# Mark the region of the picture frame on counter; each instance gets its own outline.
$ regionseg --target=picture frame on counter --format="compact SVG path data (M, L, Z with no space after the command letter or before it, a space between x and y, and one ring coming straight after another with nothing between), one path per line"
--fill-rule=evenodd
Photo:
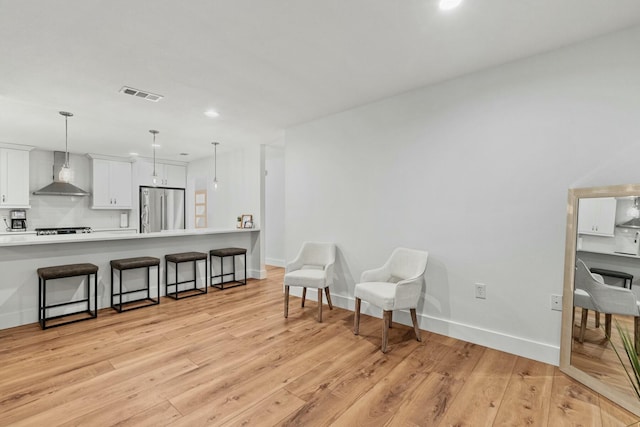
M243 228L253 228L253 218L252 214L243 214L241 218L242 229Z

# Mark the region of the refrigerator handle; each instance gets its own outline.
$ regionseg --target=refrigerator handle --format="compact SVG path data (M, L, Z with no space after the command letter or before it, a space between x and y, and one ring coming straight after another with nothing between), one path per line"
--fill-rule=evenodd
M142 201L141 224L141 233L149 233L149 194L147 190L143 190L141 195Z
M164 194L160 196L160 220L161 230L165 230L166 229L165 220L165 208L166 210L165 202L165 198Z

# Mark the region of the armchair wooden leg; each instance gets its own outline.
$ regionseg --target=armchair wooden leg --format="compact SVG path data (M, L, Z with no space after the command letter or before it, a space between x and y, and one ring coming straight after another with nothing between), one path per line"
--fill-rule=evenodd
M583 343L584 339L584 336L586 328L587 318L588 314L588 310L582 307L581 324L579 340L580 343Z
M391 315L391 311L386 311L386 309L383 313L383 323L382 340L381 351L384 353L388 352L387 351L388 339L388 333L390 322Z
M635 349L637 354L640 355L640 317L636 316L634 319L634 341Z
M318 322L322 323L322 304L323 306L322 299L322 288L318 288Z
M329 287L325 287L327 288L324 288L328 305L331 311L333 309L332 302L330 296L330 292Z
M359 298L355 298L354 322L354 327L353 331L354 335L359 335L360 312L361 308L361 299Z
M421 342L421 335L417 320L416 309L412 308L410 311L411 316L417 341Z
M606 313L605 314L605 332L607 336L607 337L611 337L611 330L612 318L612 314Z
M289 286L285 286L284 307L284 318L288 318L288 314L289 296Z
M600 327L600 312L596 311L595 312L595 327L598 328Z
M392 328L393 320L393 311L389 311L389 324L388 328L390 329Z
M302 294L301 307L304 308L305 303L307 287L303 287Z

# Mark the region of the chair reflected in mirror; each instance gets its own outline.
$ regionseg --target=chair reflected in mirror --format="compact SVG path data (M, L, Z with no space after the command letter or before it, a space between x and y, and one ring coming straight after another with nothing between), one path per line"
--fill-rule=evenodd
M605 337L611 337L611 331L612 315L634 316L634 342L636 346L636 350L640 349L639 335L640 331L640 315L639 302L632 290L605 284L602 276L592 273L583 261L578 259L576 263L574 298L574 312L576 307L581 307L581 321L580 325L579 342L583 344L587 323L589 310L605 314ZM596 314L596 327L600 326Z

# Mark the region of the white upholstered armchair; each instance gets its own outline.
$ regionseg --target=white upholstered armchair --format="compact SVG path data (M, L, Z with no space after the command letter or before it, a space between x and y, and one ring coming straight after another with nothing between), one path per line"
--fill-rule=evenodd
M305 242L297 256L294 260L287 264L284 279L285 294L284 305L284 317L288 318L289 294L289 290L291 286L297 286L302 287L302 301L301 306L304 307L307 288L315 288L318 292L318 322L322 322L322 292L324 288L329 308L333 309L330 297L330 292L329 287L332 283L333 279L333 270L335 259L335 244L331 243L309 242Z
M583 342L589 310L605 313L605 333L611 337L611 320L612 314L634 316L634 340L636 351L640 350L640 309L636 296L631 289L607 285L603 281L601 276L592 273L583 261L578 258L576 265L574 296L574 307L582 307L582 312L579 342Z
M392 310L409 309L411 316L417 340L421 342L421 337L417 322L416 309L421 293L423 276L426 269L428 252L402 248L396 248L383 266L377 269L365 271L361 276L361 283L356 284L354 293L355 299L354 334L359 335L360 308L362 300L381 308L383 312L382 352L387 352L388 331L392 323Z

